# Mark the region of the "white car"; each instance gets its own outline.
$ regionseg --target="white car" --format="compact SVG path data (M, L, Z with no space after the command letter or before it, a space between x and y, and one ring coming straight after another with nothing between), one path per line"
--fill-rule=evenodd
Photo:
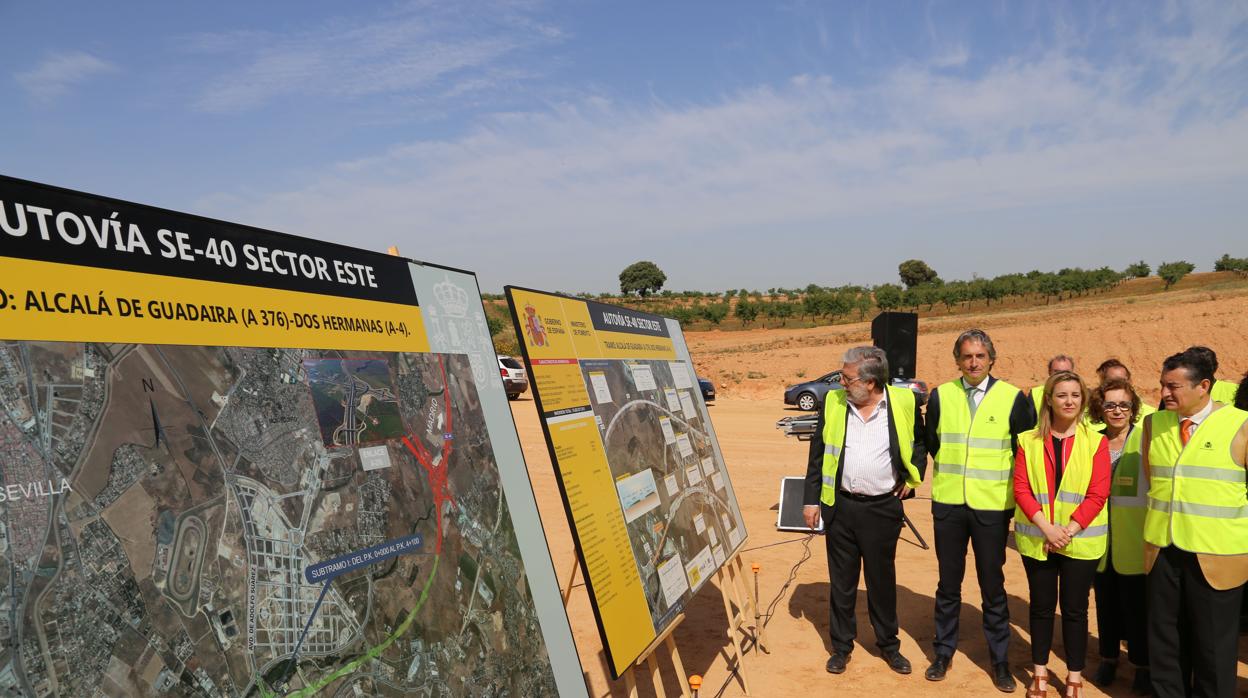
M510 356L498 356L498 362L506 393L509 400L515 400L528 389L528 380L526 371L521 361Z

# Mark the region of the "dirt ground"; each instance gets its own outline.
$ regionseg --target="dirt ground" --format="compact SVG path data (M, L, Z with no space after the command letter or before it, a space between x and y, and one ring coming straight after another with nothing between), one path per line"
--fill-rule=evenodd
M862 586L857 607L859 645L845 674L832 676L822 668L828 656L828 577L823 539L775 530L780 478L804 475L807 444L785 436L773 426L778 418L799 413L781 403L783 385L815 377L837 366L847 347L870 342L868 323L814 329L695 333L687 336L699 373L721 385L721 397L709 410L749 532L742 561L760 564L759 585L770 654L748 652L745 667L753 696L801 695L846 690L868 695L997 695L991 684L972 560L964 583L959 650L944 683L925 682L921 673L930 660L936 568L934 551L921 549L913 532L904 528L897 556L901 649L916 671L905 678L890 671L875 648ZM1149 400L1157 400L1156 372L1162 358L1193 343L1207 344L1218 352L1224 378L1236 378L1248 370L1248 289L1176 291L1172 295L1065 303L1049 308L920 321L918 375L932 387L957 375L950 351L959 330L976 325L991 333L999 354L995 374L1025 388L1042 378L1048 356L1061 352L1074 356L1078 369L1091 369L1106 357L1116 356L1131 367ZM726 619L720 590L713 583L700 592L675 635L687 673L704 676L702 696L745 696L741 683L728 672ZM573 546L534 404L527 393L513 410L559 580L566 587L575 562ZM591 696L625 696L624 681L611 682L591 609L579 571L567 609ZM1007 553L1006 580L1012 627L1010 662L1022 696L1030 670L1026 580L1018 553ZM905 509L924 541L933 542L927 483ZM1086 695L1128 696L1132 672L1124 657L1116 684L1106 694L1087 682ZM1057 697L1066 672L1058 638L1049 666L1055 680L1048 693ZM1248 696L1248 637L1240 636L1240 695ZM1087 672L1096 668L1096 626L1093 610ZM668 694L677 694L677 680L664 664ZM641 694L652 695L646 678L641 679Z

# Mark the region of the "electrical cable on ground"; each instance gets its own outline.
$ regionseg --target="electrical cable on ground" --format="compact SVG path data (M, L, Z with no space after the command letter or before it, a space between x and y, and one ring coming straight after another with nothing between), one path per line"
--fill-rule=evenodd
M809 539L810 535L818 535L816 534L810 534L802 538L783 541L767 544L741 550L741 553L789 544L806 542Z
M741 551L755 550L798 542L803 543L803 555L790 570L787 580L780 589L775 597L769 604L765 613L759 615L764 628L772 617L774 610L788 589L796 579L797 573L801 566L811 558L810 543L815 536L820 534L813 532L799 539L786 541L761 546ZM736 675L735 671L730 670L713 698L721 698ZM745 650L752 648L756 645L752 643Z
M775 608L783 597L785 593L796 579L798 569L807 561L811 558L810 543L817 534L811 533L802 539L804 550L802 557L794 564L789 573L787 580L780 589L776 596L769 604L766 611L763 615L763 626L766 627L772 617ZM798 541L785 541L785 543L792 542Z

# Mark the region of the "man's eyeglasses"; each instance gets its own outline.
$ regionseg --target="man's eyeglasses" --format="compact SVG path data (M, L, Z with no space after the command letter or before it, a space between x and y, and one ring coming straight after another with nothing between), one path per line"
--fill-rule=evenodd
M1129 402L1107 402L1102 405L1104 412L1130 412L1133 404Z
M865 380L859 376L853 376L853 377L842 374L841 377L841 383L844 387L860 381Z

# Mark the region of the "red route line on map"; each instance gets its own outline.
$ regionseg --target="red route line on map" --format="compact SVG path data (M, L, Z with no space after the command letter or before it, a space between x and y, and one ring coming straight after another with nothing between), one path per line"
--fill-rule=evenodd
M445 367L443 357L438 357L444 387L445 421L440 464L435 466L431 457L419 439L414 440L405 435L401 439L408 449L417 459L427 472L435 504L437 534L436 543L436 552L441 553L443 535L442 524L443 502L448 501L457 506L453 497L447 490L447 471L454 441L445 437L452 434L452 413Z

